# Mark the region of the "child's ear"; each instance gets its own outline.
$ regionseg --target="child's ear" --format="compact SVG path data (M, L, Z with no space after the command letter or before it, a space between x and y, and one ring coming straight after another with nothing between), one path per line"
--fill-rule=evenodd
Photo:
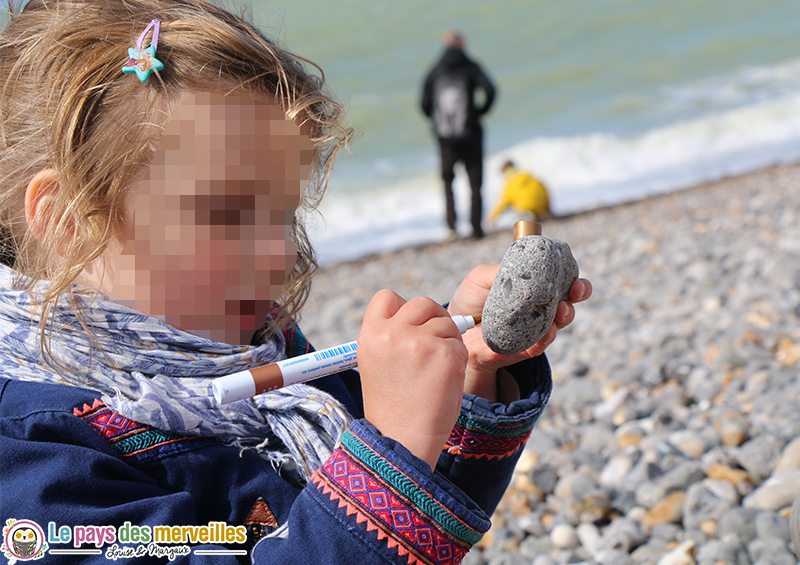
M46 216L49 210L49 205L59 188L56 178L56 173L54 169L45 169L36 174L29 183L26 190L24 201L25 215L29 230L39 240L43 239L45 227L49 219Z

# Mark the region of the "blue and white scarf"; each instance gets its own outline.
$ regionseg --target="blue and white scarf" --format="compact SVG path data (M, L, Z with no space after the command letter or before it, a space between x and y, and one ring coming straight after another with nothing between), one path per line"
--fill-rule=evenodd
M260 346L233 346L212 341L177 329L162 321L122 305L95 291L73 294L82 307L84 319L105 355L93 345L65 296L59 300L52 319L51 350L55 361L74 372L61 370L57 373L40 358L39 307L33 306L27 292L12 289L13 270L0 264L0 359L2 375L14 379L83 387L101 393L103 402L117 413L134 421L181 434L218 437L224 444L256 451L276 466L295 467L305 480L328 458L349 422L347 411L330 395L308 385L294 385L249 399L221 405L212 396L212 378L285 359L285 341L281 333ZM36 284L34 292L41 292L46 282Z

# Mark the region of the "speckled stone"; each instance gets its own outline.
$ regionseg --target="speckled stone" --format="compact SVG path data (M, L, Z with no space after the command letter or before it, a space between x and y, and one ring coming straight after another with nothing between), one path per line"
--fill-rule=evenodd
M517 354L529 348L542 338L553 323L559 301L568 299L571 285L578 277L578 266L567 243L541 236L532 235L517 239L506 252L496 278L487 298L482 315L482 328L484 341L495 352L506 355Z

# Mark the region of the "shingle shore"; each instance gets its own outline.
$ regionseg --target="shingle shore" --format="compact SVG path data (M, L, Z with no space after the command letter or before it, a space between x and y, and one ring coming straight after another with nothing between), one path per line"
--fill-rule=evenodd
M628 564L794 564L788 526L789 508L800 486L800 165L783 165L632 203L545 221L543 235L569 243L583 276L594 283L593 299L577 306L576 320L548 350L555 381L553 398L535 429L511 487L493 519L494 528L464 563L500 565L570 563ZM391 288L407 299L423 294L444 303L473 265L499 262L511 242L511 234L502 231L480 241L464 240L409 249L325 268L318 274L301 328L318 348L356 339L366 303L379 288Z

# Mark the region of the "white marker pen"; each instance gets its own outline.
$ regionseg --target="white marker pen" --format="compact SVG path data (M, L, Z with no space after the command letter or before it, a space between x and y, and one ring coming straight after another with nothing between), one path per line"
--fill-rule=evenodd
M320 378L354 368L357 364L357 342L353 341L342 345L283 360L275 363L236 373L215 379L212 385L213 394L218 403L223 404L246 398L285 386ZM480 322L480 316L457 316L451 317L462 334Z

